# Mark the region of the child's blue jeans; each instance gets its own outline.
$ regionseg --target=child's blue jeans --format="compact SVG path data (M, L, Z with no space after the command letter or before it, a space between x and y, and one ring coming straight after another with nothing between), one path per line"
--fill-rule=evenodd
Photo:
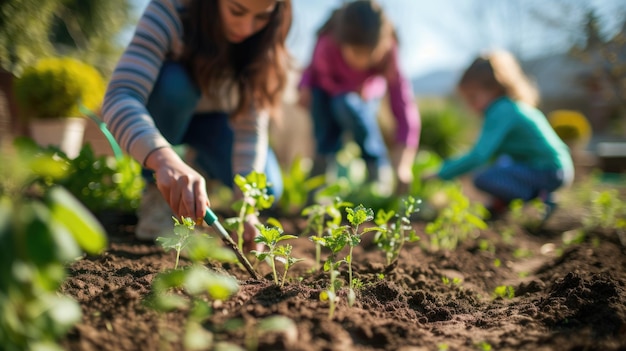
M515 163L510 157L506 156L500 158L491 166L479 172L474 179L474 183L477 188L507 203L515 199L520 199L527 201L543 195L543 201L551 201L550 194L563 185L568 178L562 170L538 170L519 163Z
M147 108L160 132L173 145L187 144L196 151L196 163L206 174L211 179L217 179L227 186L233 187L232 156L234 137L233 131L229 124L229 115L225 112L195 113L196 106L201 96L199 89L181 64L173 62L164 62L147 104ZM282 193L283 187L281 171L276 156L269 147L266 166L264 171L271 185L269 192L278 199ZM153 179L151 170L144 170L144 175L148 180Z
M354 140L361 149L363 159L368 163L373 163L377 166L385 166L389 164L387 149L377 120L377 116L380 100L376 99L365 101L356 93L352 92L332 97L324 91L315 87L312 91L311 112L313 123L317 154L321 156L335 155L341 148L344 134L350 132Z

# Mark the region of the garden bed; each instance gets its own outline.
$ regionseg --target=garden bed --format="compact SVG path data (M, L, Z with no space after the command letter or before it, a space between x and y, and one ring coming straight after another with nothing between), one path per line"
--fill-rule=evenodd
M305 238L291 240L295 256L308 259L295 265L289 273L290 280L281 289L273 283L269 266L262 262L256 268L266 277L262 282L252 281L242 268L234 264L214 265L215 270L222 270L237 277L240 283L240 290L229 300L213 302L213 315L205 325L213 334L216 342L226 341L243 347L257 345L259 350L620 350L626 350L626 251L614 230L599 230L577 243L564 244L562 239L581 226L582 211L557 210L542 230L533 233L502 221L496 221L475 240L468 240L453 251L430 252L424 223L417 222L412 225L423 240L405 245L395 268L385 267L385 256L372 242L370 233L364 235L362 245L355 248L353 263L356 277L364 283L353 306L347 306L344 289L333 319L328 318L328 302L320 302L319 295L328 285L328 273L309 273L314 255L314 244ZM131 224L109 231L110 245L106 253L74 262L69 268L70 276L61 290L79 301L83 311L82 321L61 342L67 350L182 350L181 337L187 316L185 312L156 313L144 304L155 275L174 266L175 253L133 239ZM259 332L258 321L275 314L291 318L295 326L279 332ZM286 233L297 234L304 230L304 219L281 218ZM502 292L503 287L513 287L515 297L495 297L496 291ZM502 240L504 232L514 240ZM348 274L342 269L342 277Z

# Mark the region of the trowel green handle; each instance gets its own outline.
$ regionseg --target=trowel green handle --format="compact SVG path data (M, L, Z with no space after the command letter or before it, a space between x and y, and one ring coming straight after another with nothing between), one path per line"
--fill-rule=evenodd
M212 224L218 220L217 215L209 208L207 208L204 219L207 224L210 225L214 225Z
M254 279L259 280L259 276L245 256L238 247L224 228L219 222L215 213L208 207L205 213L204 219L206 223L214 228L221 236L224 243L232 249L240 262L249 273Z

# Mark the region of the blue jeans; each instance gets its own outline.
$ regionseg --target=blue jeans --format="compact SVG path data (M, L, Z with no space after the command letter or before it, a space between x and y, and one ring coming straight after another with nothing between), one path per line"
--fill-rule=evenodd
M384 166L390 163L383 137L377 121L377 116L380 99L365 101L356 93L352 92L333 97L319 88L313 88L312 93L311 112L313 123L317 154L321 156L335 155L342 148L342 138L345 133L350 132L355 141L361 149L363 159L368 163L374 163L378 166Z
M493 165L479 172L474 179L474 183L477 188L507 203L515 199L520 199L528 201L537 197L543 194L547 197L542 200L551 201L550 194L563 185L566 178L562 170L542 170L534 169L523 164L515 163L508 155L500 158Z
M228 186L233 187L232 154L234 139L234 133L229 124L229 115L224 112L195 113L196 106L201 96L201 92L181 64L173 62L165 62L161 70L147 104L147 108L161 134L173 145L187 144L196 151L196 163L206 174L211 179L216 179ZM271 185L269 192L278 199L282 193L283 189L281 170L274 152L269 147L266 166L264 171ZM144 175L148 179L153 179L151 171L144 170Z

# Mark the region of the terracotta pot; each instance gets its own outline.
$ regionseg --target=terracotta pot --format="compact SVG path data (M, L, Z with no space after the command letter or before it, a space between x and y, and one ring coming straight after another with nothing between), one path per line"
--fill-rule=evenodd
M44 119L34 119L29 122L30 134L37 144L43 147L51 145L59 147L71 159L75 158L80 152L82 145L86 122L85 118L75 117L68 118Z

